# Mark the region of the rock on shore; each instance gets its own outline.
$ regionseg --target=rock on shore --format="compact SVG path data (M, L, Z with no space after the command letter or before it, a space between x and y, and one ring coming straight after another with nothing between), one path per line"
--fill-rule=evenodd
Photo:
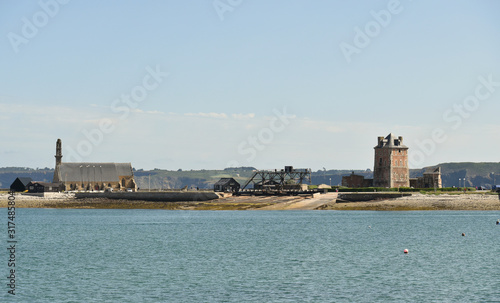
M341 203L329 203L323 206L322 209L341 210L500 210L500 200L498 195L482 194L439 194L441 195L415 193L411 196L398 198L387 200L371 202Z

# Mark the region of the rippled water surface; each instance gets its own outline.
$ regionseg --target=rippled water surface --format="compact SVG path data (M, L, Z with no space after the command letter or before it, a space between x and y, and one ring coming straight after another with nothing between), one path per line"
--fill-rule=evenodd
M4 282L2 301L17 302L403 302L500 302L500 226L495 225L500 212L465 212L442 211L430 212L246 211L87 210L49 209L18 209L16 220L17 250L17 288L15 297L7 295L7 253L1 253ZM4 228L4 242L6 247L6 228ZM402 254L408 248L409 254ZM6 210L1 215L7 217Z

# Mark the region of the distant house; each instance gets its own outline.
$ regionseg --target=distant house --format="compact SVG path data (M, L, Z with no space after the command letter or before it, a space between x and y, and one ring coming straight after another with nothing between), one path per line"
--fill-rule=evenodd
M422 177L419 177L410 179L410 186L416 188L442 188L441 168L439 167L433 167L429 168L426 168L428 169L424 172Z
M27 190L27 185L33 180L29 177L19 177L14 180L14 182L10 185L10 189L13 191L18 192L22 192Z
M222 178L214 184L214 191L217 192L238 192L240 189L240 184L233 178Z
M283 187L284 190L291 191L307 191L309 187L308 184L285 184Z
M261 181L254 184L254 189L257 190L262 190L266 189L271 190L276 190L276 189L280 184L279 182L272 180L266 180L263 185Z
M365 177L361 175L358 175L354 174L354 170L351 174L352 175L344 176L342 178L342 186L352 188L368 187L372 187L373 185L373 179L365 179Z
M64 191L64 186L62 182L53 183L36 181L31 181L33 182L28 183L27 188L29 193L38 193L53 192L57 192Z

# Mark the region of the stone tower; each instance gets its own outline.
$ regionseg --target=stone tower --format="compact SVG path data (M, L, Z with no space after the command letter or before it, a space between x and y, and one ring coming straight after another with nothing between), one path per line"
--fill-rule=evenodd
M385 137L378 137L378 145L374 147L375 151L374 172L373 187L386 187L390 188L399 187L410 187L409 177L408 154L408 148L403 143L403 136L396 137L392 133Z
M62 144L61 139L58 139L56 143L56 156L55 154L56 162L56 167L60 164L62 163Z
M62 144L61 139L58 139L56 143L56 156L55 154L56 161L55 170L53 180L54 183L59 182L61 181L58 176L59 176L59 166L61 165L62 161Z

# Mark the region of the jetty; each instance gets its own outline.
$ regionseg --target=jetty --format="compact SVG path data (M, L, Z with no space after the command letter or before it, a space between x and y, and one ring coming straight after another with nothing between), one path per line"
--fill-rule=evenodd
M86 199L103 198L121 200L135 200L148 201L171 202L187 202L208 201L217 199L221 197L217 193L209 191L169 191L165 192L79 192L75 193L75 199Z

